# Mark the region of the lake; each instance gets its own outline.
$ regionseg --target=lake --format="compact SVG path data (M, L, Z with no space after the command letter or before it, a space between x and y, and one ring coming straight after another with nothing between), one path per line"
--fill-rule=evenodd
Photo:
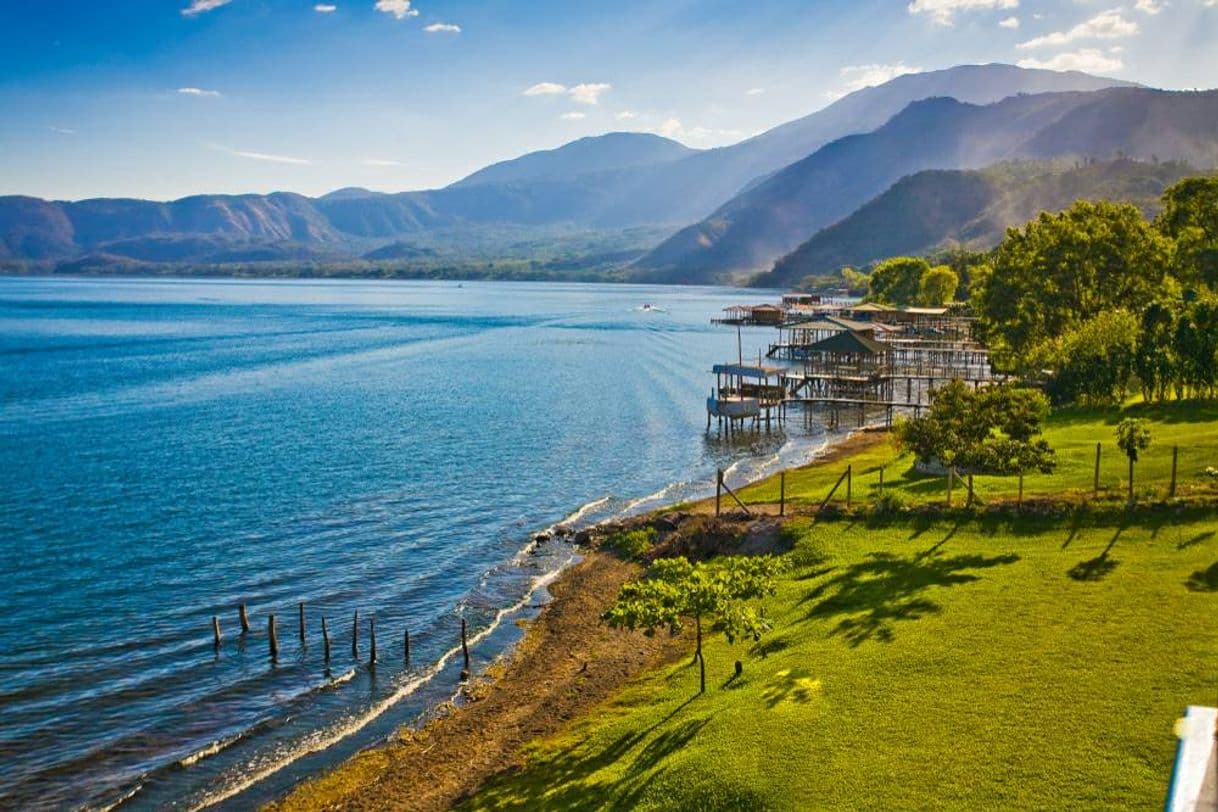
M511 283L0 278L0 712L0 807L123 805L137 808L248 804L275 797L301 778L379 740L456 692L460 619L469 623L476 669L485 666L520 634L513 621L536 610L547 579L574 554L565 544L532 544L533 536L563 520L576 527L710 492L719 467L736 483L809 457L825 437L793 428L730 445L704 432L711 364L736 358L737 332L708 323L727 304L773 298L772 294L713 288ZM368 618L376 618L379 664L368 668ZM267 623L276 614L280 657L268 658ZM331 662L324 662L320 630L324 615L334 642ZM767 333L744 331L745 355L764 345ZM252 630L241 635L236 607L248 604ZM352 654L352 621L360 612L360 652ZM306 641L300 642L296 606L306 606ZM219 617L224 642L213 649L211 617ZM404 632L411 635L412 662L404 663Z

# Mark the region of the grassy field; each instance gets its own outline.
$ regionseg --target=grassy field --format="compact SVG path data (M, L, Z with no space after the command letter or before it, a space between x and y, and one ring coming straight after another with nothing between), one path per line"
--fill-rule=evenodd
M1135 467L1135 494L1142 500L1161 500L1168 494L1173 446L1179 446L1177 490L1178 496L1218 495L1218 477L1206 474L1206 467L1218 467L1218 403L1185 402L1162 405L1132 405L1119 412L1078 409L1061 410L1050 416L1044 437L1057 452L1058 468L1050 475L1030 474L1024 478L1024 497L1090 498L1093 491L1096 442L1101 443L1100 500L1120 504L1126 497L1129 464L1115 444L1115 427L1125 416L1144 417L1151 422L1152 444ZM824 499L849 463L853 464L853 498L873 502L878 493L880 468L884 468L885 490L908 505L945 501L946 477L920 474L913 470L913 455L902 454L889 439L874 448L832 465L806 467L786 474L786 497L791 503L817 505ZM1018 492L1018 477L976 476L973 487L981 500L1015 499ZM780 491L777 476L743 490L741 497L747 503L777 502ZM965 495L958 484L952 497L958 505ZM833 498L835 502L845 501L845 484Z
M471 809L603 808L706 809L935 808L982 809L1155 808L1163 803L1176 744L1171 727L1186 705L1218 703L1218 512L1174 507L1128 514L1077 512L1072 518L850 519L792 524L794 567L766 605L775 628L757 645L714 641L707 649L709 693L697 697L697 670L686 663L647 675L561 736L534 744L526 770L501 779L466 805ZM1093 443L1079 426L1063 419L1053 426L1056 442ZM743 678L730 679L737 658L745 662ZM1212 443L1194 427L1178 433Z

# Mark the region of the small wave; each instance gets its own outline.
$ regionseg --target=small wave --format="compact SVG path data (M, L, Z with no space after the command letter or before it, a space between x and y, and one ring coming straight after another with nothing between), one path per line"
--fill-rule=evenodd
M204 759L217 754L231 746L244 738L246 734L242 733L225 739L216 740L192 754L181 759L177 762L177 766L184 768L190 767Z
M393 693L336 730L322 731L311 740L307 739L291 752L269 764L248 774L239 781L207 796L193 806L191 810L200 810L226 801L306 756L329 748L362 729L432 680L462 649L457 645L445 651L424 673L405 683ZM538 590L552 583L575 558L574 552L560 566L533 579L526 594L515 603L499 610L490 624L467 640L470 645L476 644L490 635L500 626L504 618L528 605Z
M140 782L131 789L118 798L104 806L95 808L97 812L110 812L130 800L143 790L144 785Z
M324 687L327 688L331 688L336 687L349 681L356 676L358 669L352 668L343 674L330 680Z
M554 526L555 528L562 527L570 527L581 520L589 514L610 503L612 496L606 496L587 503L565 518Z

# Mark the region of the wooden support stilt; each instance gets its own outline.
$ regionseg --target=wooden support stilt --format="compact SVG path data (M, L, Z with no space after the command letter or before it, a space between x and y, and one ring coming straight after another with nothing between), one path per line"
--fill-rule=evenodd
M377 653L375 627L375 617L373 616L368 617L370 633L370 665L375 665L377 658Z
M276 626L276 615L270 614L268 621L268 635L269 651L272 661L277 660L279 649Z
M305 605L303 601L298 604L299 626L299 639L303 645L306 641L306 632L305 609Z
M221 645L221 633L219 620L217 616L212 616L212 623L214 642L214 648L218 650Z
M460 676L461 681L467 681L470 677L470 659L467 641L467 622L463 617L461 620L461 642L463 658L463 669Z
M250 626L248 618L247 609L246 605L243 603L239 605L239 616L242 634L250 632Z
M321 622L322 633L323 637L324 657L325 662L329 663L331 656L331 643L328 629L327 620L323 615Z
M410 663L410 637L409 630L404 630L404 662L407 667Z

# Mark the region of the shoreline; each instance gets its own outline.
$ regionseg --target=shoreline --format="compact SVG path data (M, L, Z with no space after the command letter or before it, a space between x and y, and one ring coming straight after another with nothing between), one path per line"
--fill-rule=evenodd
M392 741L370 747L329 770L302 781L284 797L265 806L269 810L376 809L444 810L475 794L495 776L520 766L524 760L523 747L533 740L558 733L568 723L602 703L643 671L676 661L692 647L692 638L643 635L607 628L599 617L613 603L622 584L643 572L643 566L601 549L596 543L575 549L583 559L562 569L548 588L552 598L526 626L523 638L501 655L485 674L476 675L463 690L464 704L439 708L422 727L403 726ZM827 464L880 441L885 433L860 429L826 445L811 460L783 471ZM610 528L647 523L681 511L704 521L713 508L713 497L688 503L662 507L634 517L607 522L591 529L600 536Z

